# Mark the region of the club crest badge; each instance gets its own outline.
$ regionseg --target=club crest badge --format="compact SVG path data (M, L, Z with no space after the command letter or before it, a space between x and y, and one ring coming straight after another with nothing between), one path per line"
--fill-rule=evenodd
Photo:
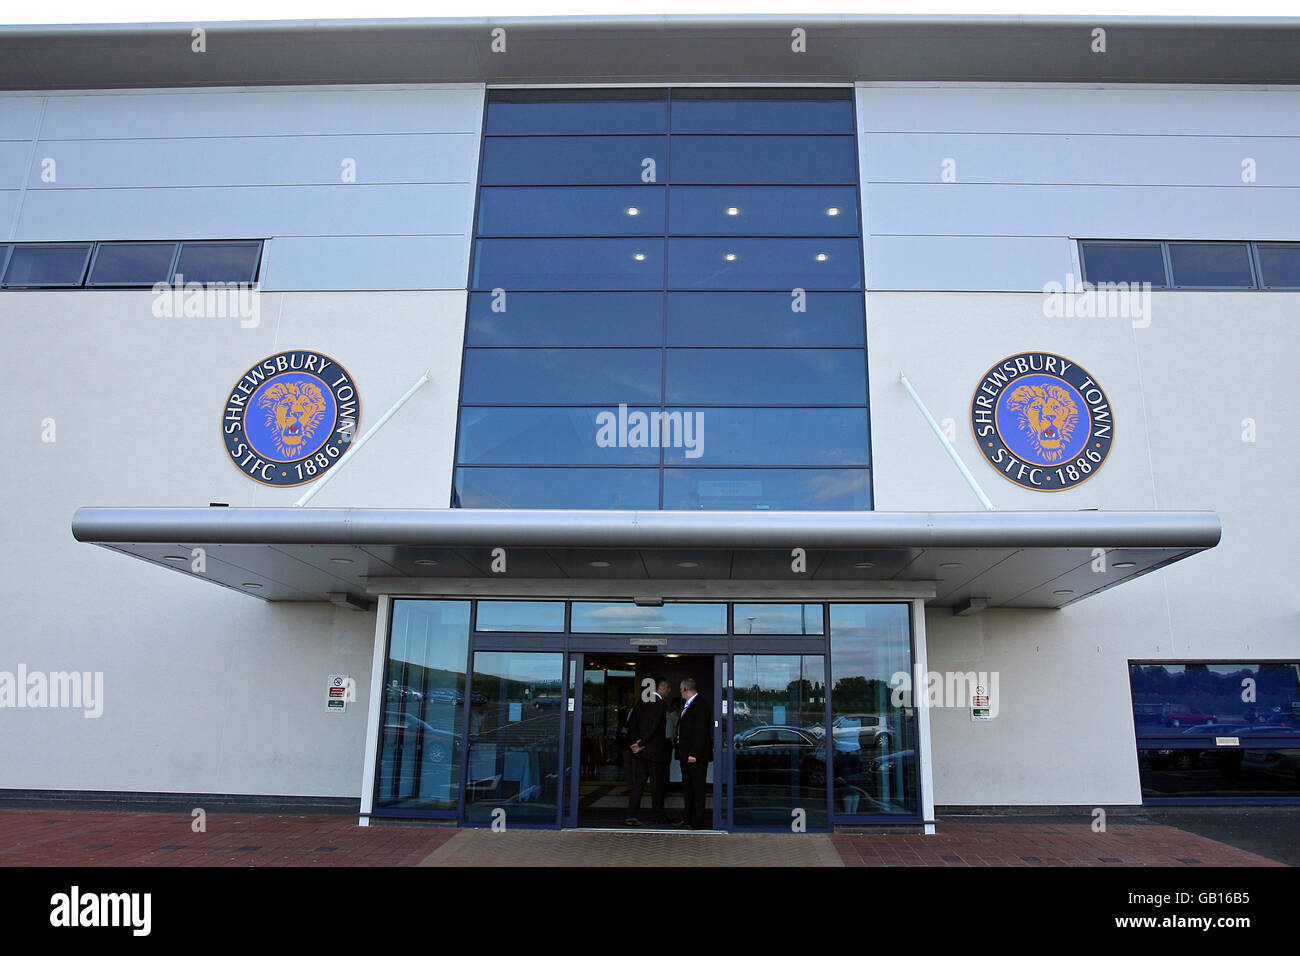
M274 354L251 367L229 392L222 423L225 444L232 461L250 478L266 485L293 486L316 480L340 460L356 436L360 410L358 393L349 373L332 358L310 350L294 350Z
M1007 357L988 370L976 390L971 406L973 431L982 455L1005 478L1023 487L1038 491L1060 491L1069 489L1093 477L1108 457L1113 439L1113 420L1109 401L1103 389L1086 370L1062 356L1044 352L1027 352Z

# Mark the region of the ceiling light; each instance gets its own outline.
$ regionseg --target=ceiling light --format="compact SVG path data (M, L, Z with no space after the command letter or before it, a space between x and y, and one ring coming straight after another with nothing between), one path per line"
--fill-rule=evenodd
M437 560L424 558L426 559L417 559L414 563L419 566L435 566L439 563Z
M1130 561L1125 561L1123 562L1115 562L1112 567L1119 569L1124 569L1136 567L1136 562Z
M606 568L611 566L611 563L606 561L589 561L588 566L595 568Z
M254 588L259 589L263 587L260 583L252 582L244 582L241 586L248 588Z
M726 261L735 261L737 257L735 253L727 253L724 257Z
M330 559L333 563L344 564L352 564L353 560L349 558L341 557L334 557Z
M178 555L165 555L163 560L166 560L181 563L188 561L189 557Z
M818 253L815 257L816 261L823 262L827 260L828 258L827 254L823 253Z
M646 255L643 253L637 253L632 257L637 261L643 261L646 259Z
M1071 589L1059 589L1051 592L1056 595L1067 595L1072 594L1075 592Z
M635 216L639 215L639 209L636 207L629 207L626 211L627 215L631 216Z
M734 216L738 215L740 211L737 207L732 206L727 208L726 212L728 216Z
M838 216L841 210L837 207L831 207L827 209L826 214L829 216Z
M669 653L665 655L665 657L670 658L676 658L680 657L680 655L675 653Z
M876 565L871 562L859 562L854 564L854 567L860 569L867 569L872 568Z
M682 562L678 562L676 566L680 568L686 568L686 569L699 567L699 562L689 561L684 561Z
M957 562L946 562L940 564L939 567L945 569L960 569L962 566L962 564Z

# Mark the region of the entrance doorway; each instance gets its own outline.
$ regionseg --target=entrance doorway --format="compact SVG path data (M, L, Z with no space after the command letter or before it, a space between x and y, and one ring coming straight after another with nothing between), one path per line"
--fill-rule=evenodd
M680 768L670 746L663 820L653 806L653 788L647 780L638 810L629 807L632 768L628 719L649 680L656 687L661 679L668 682L666 734L670 739L683 703L679 689L683 678L695 678L699 694L714 715L719 702L716 655L682 654L574 653L571 659L578 662L575 670L580 676L581 694L575 694L574 718L574 790L572 804L576 812L576 826L584 828L626 828L628 819L634 816L650 828L681 820L685 808ZM706 790L706 815L713 820L715 759L709 766ZM714 728L715 755L722 729Z

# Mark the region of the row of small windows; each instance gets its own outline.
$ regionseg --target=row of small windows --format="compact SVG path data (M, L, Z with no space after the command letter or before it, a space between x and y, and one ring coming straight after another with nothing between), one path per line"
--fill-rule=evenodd
M167 241L151 242L19 243L0 246L0 286L7 288L148 288L160 283L251 283L256 280L262 253L262 241Z
M1085 282L1094 283L1149 283L1153 289L1300 290L1300 243L1181 241L1110 241L1091 240L1079 242Z

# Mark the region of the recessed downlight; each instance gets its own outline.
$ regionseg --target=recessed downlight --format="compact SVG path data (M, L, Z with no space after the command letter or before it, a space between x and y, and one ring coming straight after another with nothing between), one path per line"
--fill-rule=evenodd
M1123 562L1115 562L1112 567L1119 569L1126 569L1136 567L1136 562L1130 561L1125 561Z
M589 561L588 566L595 568L607 568L611 566L611 562L605 561Z
M841 210L837 207L829 207L825 213L829 216L838 216Z
M827 253L818 253L815 257L816 261L822 262L827 261L828 257Z
M646 254L642 253L635 253L633 257L635 261L646 261Z
M689 561L683 561L676 564L677 567L687 569L699 567L699 562Z
M635 216L639 215L639 207L628 207L626 211L627 215L631 216Z
M872 562L858 562L854 564L854 568L861 569L867 569L875 567L875 564Z
M734 261L738 258L735 253L726 253L723 258L727 261Z
M939 565L942 569L960 569L963 565L958 562L946 562Z
M425 559L417 559L414 563L419 566L435 566L439 564L438 560L423 558Z
M180 555L165 555L164 560L180 563L184 563L190 559L188 557Z
M731 206L726 209L726 214L729 216L735 216L739 215L740 211L737 207Z
M342 564L350 564L354 563L353 559L342 557L334 557L330 559L333 563Z
M1058 595L1069 595L1075 592L1071 589L1057 589L1052 592L1053 594Z
M240 586L247 588L261 589L263 585L259 583L253 582L245 582Z

